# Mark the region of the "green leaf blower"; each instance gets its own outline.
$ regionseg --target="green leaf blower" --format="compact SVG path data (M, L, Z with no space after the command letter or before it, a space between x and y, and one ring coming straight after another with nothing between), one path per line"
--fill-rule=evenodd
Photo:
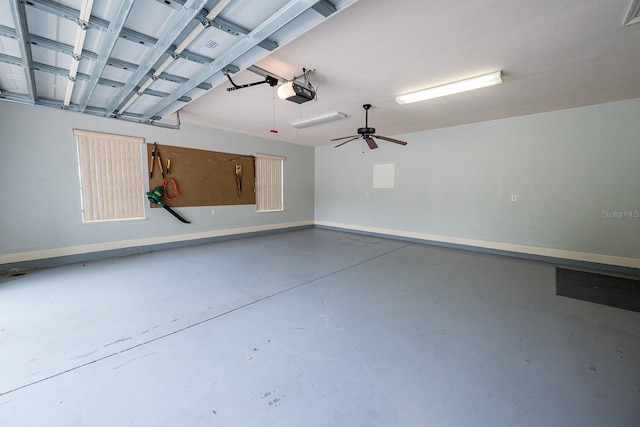
M161 200L164 194L164 188L161 186L159 186L146 193L149 201L162 207L183 223L190 223L190 222L181 217L181 216L170 208L167 204Z

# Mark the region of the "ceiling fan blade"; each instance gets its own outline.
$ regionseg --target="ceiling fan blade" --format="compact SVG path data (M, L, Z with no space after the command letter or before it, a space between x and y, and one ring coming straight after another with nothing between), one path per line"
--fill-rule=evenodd
M360 136L358 135L354 135L350 136L343 137L332 139L329 141L336 141L349 138L357 138Z
M370 137L365 138L365 139L370 149L374 149L378 148L378 146L375 142L371 137Z
M402 145L407 145L407 142L383 136L377 135L372 135L373 137L381 139L386 141L391 142Z
M347 143L360 138L358 135L357 137L353 137L353 138L339 144L333 147L336 148L337 148ZM339 139L343 139L345 138L341 138Z

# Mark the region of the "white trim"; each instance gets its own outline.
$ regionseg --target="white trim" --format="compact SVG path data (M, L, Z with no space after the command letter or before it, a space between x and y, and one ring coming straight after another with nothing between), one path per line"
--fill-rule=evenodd
M111 250L200 239L297 227L316 225L377 234L450 244L467 246L533 255L554 258L617 266L635 268L640 268L640 259L558 249L515 244L422 233L410 232L392 229L359 226L348 224L325 221L301 221L295 222L217 230L197 233L110 242L5 254L0 254L0 265L5 264L74 255Z
M634 268L640 268L640 259L568 250L491 241L464 238L458 237L406 231L374 227L370 227L324 221L315 221L316 225L377 234L388 235L392 237L400 237L458 245L467 246L533 255L554 258Z
M298 222L285 223L217 230L179 235L162 236L149 238L118 241L74 246L47 249L32 251L0 254L0 265L5 264L75 255L97 252L160 244L217 237L228 236L239 234L250 233L305 226L312 226L314 221L300 221Z

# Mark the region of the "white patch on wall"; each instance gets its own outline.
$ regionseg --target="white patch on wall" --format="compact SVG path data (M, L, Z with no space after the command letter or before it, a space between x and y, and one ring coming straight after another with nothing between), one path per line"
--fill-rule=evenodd
M395 188L395 162L390 164L373 164L373 188Z

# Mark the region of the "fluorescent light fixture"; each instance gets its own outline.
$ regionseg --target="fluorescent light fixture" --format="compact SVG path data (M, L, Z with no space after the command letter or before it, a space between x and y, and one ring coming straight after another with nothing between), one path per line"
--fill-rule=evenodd
M402 95L396 97L396 102L403 105L449 95L495 85L502 84L501 71L497 71L491 73L451 83L418 91Z
M303 128L307 127L321 124L345 118L346 114L337 111L328 114L294 122L291 123L291 126L295 128Z

